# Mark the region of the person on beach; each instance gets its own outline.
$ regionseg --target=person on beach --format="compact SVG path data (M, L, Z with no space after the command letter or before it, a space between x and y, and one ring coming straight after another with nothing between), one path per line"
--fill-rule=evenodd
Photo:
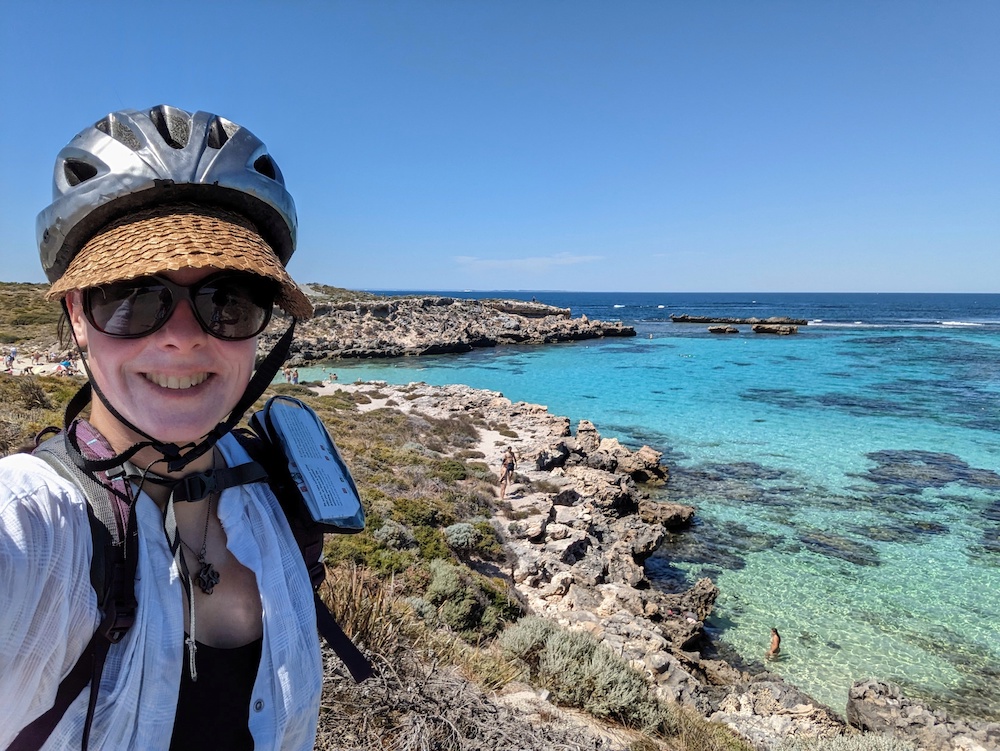
M767 659L772 660L776 659L780 652L781 637L776 628L771 628L771 637L769 650L766 655Z
M138 539L135 622L108 653L91 712L86 688L42 736L46 748L79 748L88 734L90 749L164 750L313 749L320 702L322 667L311 584L304 560L277 500L266 481L242 479L225 468L255 466L231 431L280 368L296 321L312 316L312 306L284 269L295 248L297 213L280 171L263 143L247 129L216 115L164 106L115 112L82 131L57 157L52 204L40 213L37 224L41 262L52 285L47 296L61 301L93 395L89 419L74 419L65 433L67 448L87 466L93 445L120 464ZM56 701L61 680L79 660L102 619L91 581L92 531L84 491L36 455L16 454L0 459L0 748L26 748ZM252 381L258 338L278 306L289 330Z
M512 447L508 446L501 459L501 468L499 484L499 499L504 499L506 490L508 485L513 479L514 471L516 467L516 458Z

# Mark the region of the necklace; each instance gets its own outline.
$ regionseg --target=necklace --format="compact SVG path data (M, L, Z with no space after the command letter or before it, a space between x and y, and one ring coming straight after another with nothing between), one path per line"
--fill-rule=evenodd
M207 501L207 510L202 545L200 551L196 551L181 538L178 531L178 538L183 545L196 556L200 567L197 577L191 577L205 594L210 595L220 580L220 575L211 563L206 561L207 545L207 538L212 504L215 494L211 493Z

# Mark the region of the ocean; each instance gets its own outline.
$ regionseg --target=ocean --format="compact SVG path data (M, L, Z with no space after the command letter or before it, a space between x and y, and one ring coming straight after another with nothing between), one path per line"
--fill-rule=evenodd
M767 666L832 708L843 711L852 681L873 677L900 683L908 695L963 716L1000 720L1000 294L733 294L500 292L438 293L457 297L532 298L601 320L621 320L636 327L637 337L544 346L505 347L457 355L331 364L341 381L459 383L499 391L512 400L544 404L555 414L593 421L601 434L634 446L647 444L663 452L672 477L661 497L697 507L695 528L670 540L647 563L655 585L673 589L709 575L722 591L708 626L720 645L749 662L762 662L772 625L782 634L782 656ZM793 336L753 335L745 325L737 335L709 334L706 325L672 323L670 314L743 317L789 316L810 321ZM303 380L323 378L323 369L301 369Z

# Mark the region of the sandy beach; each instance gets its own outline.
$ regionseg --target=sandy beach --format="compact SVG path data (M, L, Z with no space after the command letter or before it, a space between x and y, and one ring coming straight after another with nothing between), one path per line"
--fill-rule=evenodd
M5 372L11 375L64 375L66 369L61 363L65 362L69 353L65 352L54 352L38 353L39 357L35 357L33 352L24 353L19 349L11 367L5 367ZM79 357L74 355L70 360L73 367L73 374L80 373ZM4 364L7 365L10 350L4 347Z

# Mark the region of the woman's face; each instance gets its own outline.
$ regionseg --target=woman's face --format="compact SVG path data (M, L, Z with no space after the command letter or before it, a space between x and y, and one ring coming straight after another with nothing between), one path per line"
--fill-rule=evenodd
M165 325L148 336L132 339L110 337L94 329L84 317L81 292L73 291L67 298L71 324L78 343L88 351L88 365L97 384L113 407L128 421L157 440L181 445L198 441L228 415L241 397L253 371L257 338L240 341L219 340L203 331L186 300L180 302ZM118 452L143 439L116 419L98 397L92 401L91 421ZM181 285L190 285L216 271L210 268L166 272L161 275Z

